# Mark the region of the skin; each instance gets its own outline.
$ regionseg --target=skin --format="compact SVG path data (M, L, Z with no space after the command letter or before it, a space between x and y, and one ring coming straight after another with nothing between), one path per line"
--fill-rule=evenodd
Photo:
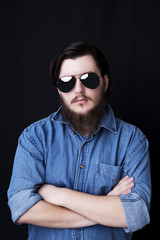
M115 227L121 227L125 228L127 225L122 207L120 203L120 194L129 194L134 186L134 179L127 176L123 178L107 196L95 196L67 189L59 188L53 185L45 184L39 189L39 194L44 198L37 203L22 215L17 221L17 223L26 224L31 224L44 227L55 228L74 228L85 227L94 225L98 223L108 226ZM85 209L80 209L79 206L83 206L82 200L86 205ZM82 212L87 210L83 216ZM96 207L97 203L100 208ZM96 208L97 210L95 215L94 216ZM70 209L74 208L74 210ZM95 220L91 219L94 218Z
M59 90L58 91L63 100L70 110L74 111L76 113L81 114L85 114L99 103L100 100L102 95L102 92L106 92L108 85L109 80L107 75L104 76L104 81L102 77L100 77L100 85L95 89L91 89L84 87L79 78L81 75L87 72L93 72L98 74L98 76L101 76L100 70L98 68L95 61L91 55L87 55L74 59L68 59L64 60L61 66L61 68L59 77L70 76L76 76L77 81L75 86L70 92L66 93L64 93Z
M45 184L39 189L39 194L44 198L32 207L17 220L18 223L24 223L47 227L58 228L73 228L90 226L98 223L106 226L126 228L127 226L125 215L120 198L120 194L129 194L134 186L134 179L127 176L122 179L108 195L104 196L96 196L71 190L69 189L59 188L53 185ZM101 76L100 71L97 66L95 61L91 55L87 55L73 59L67 59L62 62L59 77L67 76L71 75L76 77L77 80L74 88L69 93L64 93L57 89L60 95L67 106L73 111L78 114L86 114L99 103L103 92L107 91L109 79L105 74L104 78L100 77L100 85L95 89L90 89L83 86L79 78L79 76L87 72L94 72Z
M124 212L120 200L120 194L124 194L126 195L130 193L131 189L134 185L132 176L130 179L127 175L121 180L111 192L109 192L107 196L96 196L64 188L60 188L52 185L44 185L40 188L39 193L43 198L44 200L49 202L58 206L62 206L71 210L89 219L94 223L102 224L102 225L114 227L121 227L125 228L127 225L125 218Z

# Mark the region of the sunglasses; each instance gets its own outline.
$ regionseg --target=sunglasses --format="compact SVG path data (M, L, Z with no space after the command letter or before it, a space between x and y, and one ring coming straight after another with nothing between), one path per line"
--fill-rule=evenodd
M99 77L96 73L90 72L89 73L85 73L83 74L79 77L81 82L83 85L84 86L90 89L95 89L99 86L100 80L99 80L101 76ZM66 76L59 78L57 86L58 86L59 90L65 93L66 93L72 90L74 87L76 83L76 77L74 76Z

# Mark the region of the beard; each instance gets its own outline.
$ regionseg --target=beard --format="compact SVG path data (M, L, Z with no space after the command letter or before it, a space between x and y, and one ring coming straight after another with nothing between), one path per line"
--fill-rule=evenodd
M62 97L60 98L61 102L62 110L62 115L63 119L67 121L73 129L79 133L84 136L86 136L94 132L95 132L102 117L106 106L106 96L104 92L98 104L93 108L85 114L82 114L76 113L69 108L64 102ZM86 98L88 97L84 96L82 97Z

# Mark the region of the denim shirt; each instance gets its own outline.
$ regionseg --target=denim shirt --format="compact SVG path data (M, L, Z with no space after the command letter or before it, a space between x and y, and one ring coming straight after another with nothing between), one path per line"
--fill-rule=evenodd
M61 113L61 108L55 113L46 118L34 123L25 129L19 138L18 145L15 157L11 181L8 191L8 203L12 214L12 218L14 222L24 213L42 198L37 192L38 188L45 183L55 185L59 187L71 189L95 195L106 195L125 175L133 176L135 180L135 185L130 194L126 195L120 195L127 222L127 228L116 228L98 225L83 228L69 229L63 229L47 228L29 225L29 240L72 240L83 240L94 240L131 239L133 232L143 227L150 222L149 212L151 195L150 163L147 139L138 128L119 119L114 117L111 107L107 105L106 110L96 131L86 138L81 135L72 129L68 123L63 120Z

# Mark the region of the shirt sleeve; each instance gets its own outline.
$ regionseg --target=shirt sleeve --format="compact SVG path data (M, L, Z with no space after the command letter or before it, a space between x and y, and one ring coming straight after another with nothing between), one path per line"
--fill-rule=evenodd
M10 185L8 191L8 204L10 208L13 222L14 222L30 208L40 200L43 198L38 194L38 189L40 185L44 183L45 169L44 164L43 151L42 144L40 144L40 140L36 136L34 140L30 135L27 130L24 130L18 141L18 145L15 156L12 174Z
M120 195L122 204L124 209L127 223L128 227L124 229L126 233L136 231L142 228L150 222L149 212L150 208L151 194L151 187L150 164L150 159L148 147L148 142L145 136L139 131L138 131L131 141L124 161L123 168L123 172L124 176L128 174L130 177L133 176L135 180L134 181L135 185L132 191L129 195Z

